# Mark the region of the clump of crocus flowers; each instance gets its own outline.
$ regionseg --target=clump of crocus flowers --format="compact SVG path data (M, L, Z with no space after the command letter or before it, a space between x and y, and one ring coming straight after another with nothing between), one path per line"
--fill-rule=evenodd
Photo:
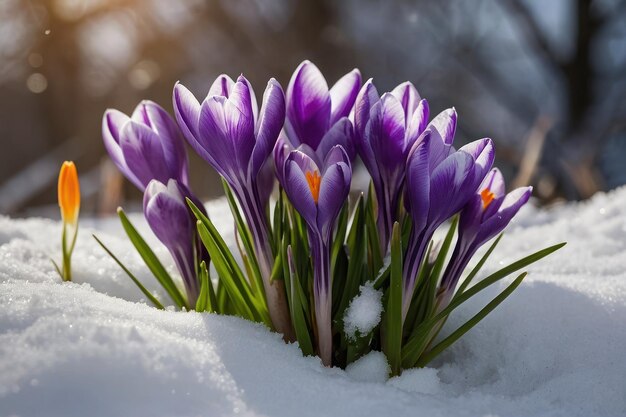
M217 78L202 101L179 82L173 90L174 119L156 103L144 100L129 117L115 109L104 112L103 135L106 149L123 174L144 193L144 217L158 239L169 249L179 274L172 277L120 208L118 212L127 234L177 308L233 315L262 323L282 334L286 341L296 341L305 355L319 355L324 365L344 367L372 350L382 350L387 356L392 374L429 362L499 305L524 280L523 272L470 320L441 340L438 336L450 313L473 295L560 248L562 244L543 249L479 280L475 278L501 238L501 232L530 197L530 186L507 193L501 173L492 167L495 157L493 142L485 137L456 149L453 145L458 115L453 107L430 119L428 103L408 81L381 96L371 79L361 86L361 73L355 69L339 79L331 88L315 64L305 61L296 69L285 93L277 80L269 79L259 107L252 85L242 74L235 80L224 74ZM184 140L220 175L234 219L238 256L229 248L189 186ZM346 333L345 312L364 284L382 293L383 317L367 334ZM360 158L371 177L369 192L349 198L354 167ZM162 309L167 301L158 299L98 240L135 282L153 304ZM466 271L478 249L497 235L490 247L470 271ZM448 230L442 240L433 241L440 227Z
M62 259L61 266L52 261L56 270L61 277L63 281L72 281L71 259L72 253L75 245L78 232L78 220L80 208L80 190L77 170L73 161L65 161L61 167L58 179L58 202L60 210L62 222L62 237L61 241L62 253Z

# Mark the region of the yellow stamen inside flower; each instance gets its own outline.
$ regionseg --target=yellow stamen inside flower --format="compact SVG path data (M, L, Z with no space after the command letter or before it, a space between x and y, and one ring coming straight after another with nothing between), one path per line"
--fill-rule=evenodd
M80 191L78 177L76 167L74 163L70 161L65 161L62 166L59 174L58 185L58 201L63 222L72 224L76 224L78 217L80 206Z
M494 200L495 196L493 192L488 188L485 188L485 189L480 192L482 193L480 193L483 205L483 209L486 209L491 203Z
M305 174L305 176L315 203L317 204L319 196L320 188L321 178L317 170L312 172L308 170Z

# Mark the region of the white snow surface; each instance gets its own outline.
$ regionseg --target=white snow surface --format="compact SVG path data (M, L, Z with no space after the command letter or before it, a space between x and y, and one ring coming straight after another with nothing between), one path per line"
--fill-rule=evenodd
M599 194L589 201L542 210L529 206L522 211L480 275L484 275L539 248L567 240L567 247L529 268L530 274L518 290L489 316L427 368L406 371L402 376L385 381L385 356L374 351L346 370L324 368L316 358L302 356L297 346L284 344L279 336L258 325L237 318L185 312L160 311L147 305L138 289L90 237L95 232L153 292L167 300L124 235L116 219L82 222L73 260L75 283L61 283L48 257L60 258L60 223L49 220L0 218L0 416L285 416L429 416L626 416L626 187L607 194ZM506 282L471 301L452 315L443 333L449 332L479 310ZM233 229L223 200L208 206L209 213L226 233ZM173 272L173 263L138 215L131 216Z
M367 335L379 324L383 310L382 301L382 291L378 291L370 284L360 286L360 292L350 303L344 314L344 329L348 337L355 337L357 330L360 335Z

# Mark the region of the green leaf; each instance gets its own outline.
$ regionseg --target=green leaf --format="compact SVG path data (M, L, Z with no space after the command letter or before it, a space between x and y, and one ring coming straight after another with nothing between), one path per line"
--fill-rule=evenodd
M64 279L63 275L59 267L56 262L52 259L50 259L50 260L55 268L55 269L61 278L63 281Z
M455 342L483 319L511 294L521 283L527 274L525 271L517 278L504 290L468 321L447 337L427 352L420 357L417 363L417 367L424 367L443 351Z
M296 290L301 285L293 259L293 255L291 250L291 246L287 246L285 255L287 259L288 271L290 286L291 297L290 311L299 346L305 356L310 356L314 355L313 345L310 337L310 333L304 313L303 305L307 300L301 298L301 291Z
M464 292L467 287L480 270L484 264L498 244L503 236L503 233L500 233L493 243L486 252L462 283L459 287L456 292L455 297Z
M365 225L365 213L364 200L361 196L358 201L355 211L347 240L347 244L349 256L348 267L345 283L341 291L341 298L336 313L336 318L341 318L350 301L358 294L359 288L363 282L365 275L365 266L367 249L367 245Z
M150 270L171 298L177 307L190 309L190 307L182 294L165 268L151 249L132 224L122 209L118 207L118 213L124 229L127 235Z
M425 340L439 321L444 319L456 308L476 294L505 277L549 255L564 246L567 243L561 243L549 247L534 253L511 264L495 272L479 282L475 285L457 296L453 297L449 305L433 317L418 326L412 336L405 345L402 352L403 362L411 364L417 361L426 342Z
M369 246L370 262L370 266L371 276L377 273L383 265L383 255L380 248L380 243L375 213L376 209L375 191L371 182L366 206L366 216L367 238Z
M99 238L92 234L93 237L97 242L113 259L124 271L131 279L154 306L159 309L164 309L164 307L142 284L126 267L103 243Z
M212 302L210 294L212 290L212 284L209 279L209 276L205 261L202 261L199 267L200 271L200 292L196 303L195 310L199 312L203 312L207 311L210 312L215 312Z
M254 250L253 240L249 229L242 217L231 190L227 182L222 178L221 180L229 206L235 220L236 226L244 247L246 257L242 252L242 258L246 265L253 293L260 293L262 300L265 300L264 288L260 271L260 268Z
M399 375L401 366L402 322L402 301L403 281L402 277L403 269L402 265L403 261L402 244L400 232L400 225L396 222L393 227L391 246L391 265L389 294L385 311L385 335L383 347L391 368L392 375Z
M337 257L340 251L343 251L343 247L347 230L349 214L349 201L346 201L343 206L338 217L336 230L332 245L331 254L331 271L335 271Z
M431 279L438 281L442 271L443 267L445 261L450 247L456 231L459 219L458 215L454 217L452 222L440 249L437 257L434 264L431 274Z

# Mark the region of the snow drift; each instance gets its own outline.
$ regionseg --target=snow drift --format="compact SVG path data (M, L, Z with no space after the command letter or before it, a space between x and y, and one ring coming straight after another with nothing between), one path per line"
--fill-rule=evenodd
M529 268L530 273L519 289L480 324L427 368L405 371L401 377L388 380L384 355L374 352L344 370L323 368L317 358L303 358L296 346L284 344L280 337L261 326L231 317L157 310L145 304L141 293L90 236L94 231L154 293L166 298L114 220L83 222L73 260L75 282L62 284L48 257L59 257L60 223L49 220L0 218L0 416L327 416L626 416L626 187L608 194L598 194L591 201L542 210L527 206L515 219L481 276L541 247L566 240L570 243L563 249ZM473 300L453 314L445 329L454 329L495 295L502 285ZM208 211L225 233L232 229L224 200L209 205ZM166 252L150 233L138 214L132 218L174 273L175 269Z

